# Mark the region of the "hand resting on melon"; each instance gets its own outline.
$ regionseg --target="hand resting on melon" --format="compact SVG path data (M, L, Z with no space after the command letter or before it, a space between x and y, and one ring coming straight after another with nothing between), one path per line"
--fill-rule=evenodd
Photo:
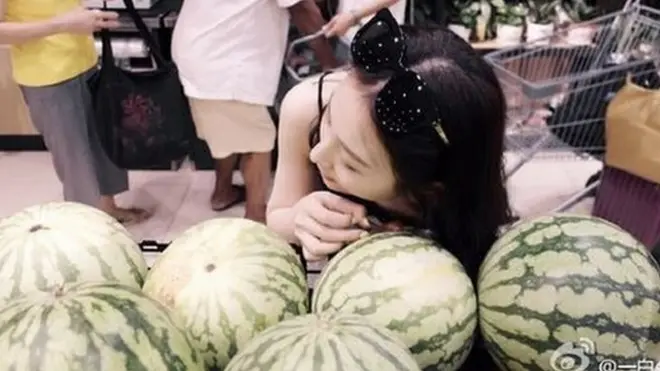
M300 199L295 205L293 234L301 245L306 258L310 260L317 260L340 249L346 242L351 242L369 234L364 228L369 228L366 219L366 209L361 205L353 202L327 191L316 191Z
M317 258L333 253L371 229L365 216L375 214L383 222L402 222L408 226L428 232L461 261L470 273L475 274L479 263L496 237L498 227L509 221L510 213L503 174L503 141L505 122L505 101L500 85L490 66L465 42L447 30L404 27L406 51L403 66L378 66L382 60L396 61L400 37L393 25L389 34L375 42L364 38L379 32L358 34L353 41L360 43L353 51L353 66L343 71L301 82L289 91L282 104L278 139L279 159L267 215L267 224L292 243L302 245L307 258ZM320 89L322 106L320 113L317 102Z

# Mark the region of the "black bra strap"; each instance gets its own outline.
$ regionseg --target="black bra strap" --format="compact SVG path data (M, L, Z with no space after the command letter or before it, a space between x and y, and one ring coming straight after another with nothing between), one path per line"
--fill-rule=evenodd
M317 106L318 112L318 124L320 125L322 119L324 108L325 108L323 102L323 85L325 77L331 73L331 71L327 71L323 72L319 79L318 84Z

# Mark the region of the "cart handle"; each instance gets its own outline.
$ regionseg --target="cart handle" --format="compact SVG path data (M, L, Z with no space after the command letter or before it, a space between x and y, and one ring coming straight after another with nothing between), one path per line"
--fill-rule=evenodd
M296 47L301 44L307 43L320 37L324 37L324 31L323 29L311 34L307 35L294 40L290 43L285 54L284 67L289 75L296 81L299 82L303 80L303 79L288 62L289 62L292 53L295 48Z

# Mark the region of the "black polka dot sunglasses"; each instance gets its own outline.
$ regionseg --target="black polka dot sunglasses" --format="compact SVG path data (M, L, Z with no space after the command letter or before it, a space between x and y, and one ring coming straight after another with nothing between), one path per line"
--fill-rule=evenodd
M368 74L377 74L385 72L392 72L392 76L383 88L377 95L375 102L375 108L377 119L384 130L393 135L404 134L412 130L428 125L432 126L445 144L450 144L441 125L440 115L437 108L433 102L432 93L421 77L415 72L404 66L405 45L403 32L389 10L385 8L376 13L372 19L359 29L354 38L351 45L351 53L353 64L359 69Z

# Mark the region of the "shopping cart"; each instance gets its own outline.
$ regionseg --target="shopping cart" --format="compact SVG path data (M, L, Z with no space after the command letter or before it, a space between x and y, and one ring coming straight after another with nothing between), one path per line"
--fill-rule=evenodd
M613 97L629 75L643 86L660 85L657 62L660 54L660 12L629 0L621 11L556 31L553 35L490 53L485 56L493 67L501 83L507 98L509 121L506 134L506 146L509 153L506 174L510 177L531 160L540 156L550 156L561 159L602 161L605 149L604 120L608 101ZM599 173L590 177L587 186L551 211L567 211L587 196L593 195L599 183Z

